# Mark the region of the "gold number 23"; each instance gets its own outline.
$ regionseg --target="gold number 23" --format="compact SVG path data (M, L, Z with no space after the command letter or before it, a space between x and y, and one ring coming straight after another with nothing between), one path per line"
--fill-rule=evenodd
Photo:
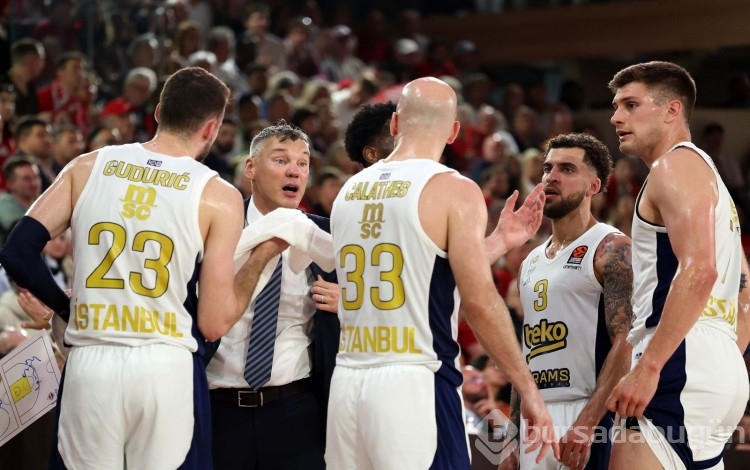
M132 291L140 295L153 298L159 297L165 293L168 287L170 274L167 266L171 260L174 250L174 245L171 239L165 235L154 231L142 231L135 234L130 250L137 252L144 252L148 241L159 243L159 256L154 259L146 259L143 264L143 268L156 272L154 287L150 288L143 284L143 273L131 271L129 275L129 285ZM124 227L110 222L101 222L92 226L89 232L88 241L89 245L98 245L103 242L101 236L104 231L112 234L112 243L105 256L100 263L86 279L86 288L124 289L124 279L106 277L118 257L122 254L126 247L127 235Z

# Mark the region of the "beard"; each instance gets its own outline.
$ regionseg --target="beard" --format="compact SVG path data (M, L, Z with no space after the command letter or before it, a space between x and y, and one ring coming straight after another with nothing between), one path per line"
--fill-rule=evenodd
M207 143L201 150L196 157L196 161L200 162L204 162L203 161L209 153L212 145L211 143Z
M567 215L579 207L580 207L584 197L584 191L576 193L562 199L558 202L554 203L546 201L543 211L543 215L551 219L559 219Z

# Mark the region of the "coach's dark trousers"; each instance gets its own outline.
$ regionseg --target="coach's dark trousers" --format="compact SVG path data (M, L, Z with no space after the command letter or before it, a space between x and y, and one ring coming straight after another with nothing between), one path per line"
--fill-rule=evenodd
M259 397L238 396L238 392L232 388L211 391L214 470L312 470L325 468L323 425L319 402L310 390L277 399L269 403L260 404Z

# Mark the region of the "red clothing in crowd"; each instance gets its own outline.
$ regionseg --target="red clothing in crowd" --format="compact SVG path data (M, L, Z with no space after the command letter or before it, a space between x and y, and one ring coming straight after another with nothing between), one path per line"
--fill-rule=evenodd
M52 117L51 122L57 124L62 120L77 127L83 135L88 135L89 119L89 109L86 103L77 95L69 96L62 87L57 79L49 85L37 90L38 106L39 113L48 112L52 112Z

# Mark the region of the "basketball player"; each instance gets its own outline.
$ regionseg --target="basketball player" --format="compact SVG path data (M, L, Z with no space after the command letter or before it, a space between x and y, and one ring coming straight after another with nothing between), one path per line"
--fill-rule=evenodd
M669 62L648 62L627 67L616 74L608 85L614 94L612 123L615 127L622 152L639 156L651 170L637 199L632 231L634 284L633 301L634 324L628 339L633 345L633 368L615 388L607 403L608 408L627 420L621 436L614 438L611 469L642 468L722 468L724 446L741 418L748 398L748 375L737 345L738 290L741 276L742 253L738 215L726 188L709 156L690 141L689 121L697 92L692 77L682 68Z
M234 278L233 256L243 225L243 206L240 193L196 160L205 156L216 137L229 95L228 87L201 68L186 68L172 75L165 84L155 114L160 126L150 142L108 147L73 160L18 224L0 257L9 274L42 301L70 320L64 340L72 346L59 395L59 426L52 467L84 469L121 468L211 468L210 421L206 377L201 357L205 341L220 338L244 311L263 265L287 246L276 239L255 252ZM39 265L43 245L71 225L75 265L71 300L54 283L48 270ZM200 281L200 297L196 297L196 283Z
M630 295L632 288L631 248L630 239L611 226L597 221L591 213L591 198L604 188L613 167L608 149L600 141L586 134L564 134L548 141L545 154L543 182L546 196L543 213L552 220L552 236L530 253L523 263L519 275L519 290L524 313L523 352L557 427L564 433L560 441L560 462L548 455L542 464L535 466L525 453L520 452L520 468L561 469L565 466L574 469L607 469L610 449L606 435L611 427L613 415L607 413L605 402L617 382L629 370L631 349L626 339L631 319ZM518 426L519 402L516 398L510 415ZM502 468L515 468L514 459L507 459Z
M390 102L381 104L365 105L354 117L346 129L345 146L350 159L361 164L366 168L387 157L394 150L395 142L390 133L390 119L396 111L396 105ZM492 265L504 254L511 249L523 244L538 231L542 218L543 189L541 183L532 190L518 209L514 210L519 194L516 190L507 198L496 227L485 240L485 247L488 253L489 261Z
M556 455L557 451L552 422L534 382L521 357L506 308L493 284L483 240L487 214L478 185L438 163L445 143L453 142L458 132L455 92L445 83L433 78L422 78L406 84L391 123L391 134L395 136L396 147L390 156L350 178L335 201L331 220L338 275L342 287L339 313L342 335L331 387L327 433L326 463L332 469L422 469L427 468L468 469L470 465L459 388L462 378L456 364L459 352L455 330L458 304L457 287L466 315L488 353L517 386L523 398L523 411L529 425L530 452L539 448L538 458L543 458L551 446Z

